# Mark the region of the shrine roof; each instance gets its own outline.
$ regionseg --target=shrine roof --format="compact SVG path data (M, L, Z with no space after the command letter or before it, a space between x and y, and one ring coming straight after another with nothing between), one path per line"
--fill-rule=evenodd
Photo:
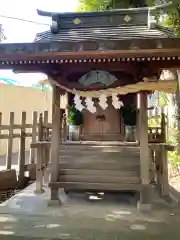
M137 8L135 9L125 9L93 13L51 13L38 10L38 14L42 16L47 16L52 18L52 23L50 30L37 34L34 42L30 43L22 43L0 44L0 68L11 68L15 69L20 66L31 65L35 68L35 65L43 64L43 66L51 64L74 63L117 61L139 61L162 61L162 67L167 66L167 61L173 65L179 66L180 56L180 38L175 36L170 29L160 26L156 22L152 9L146 8Z
M172 31L166 28L159 26L156 22L155 17L153 11L149 8L133 8L131 9L125 9L106 11L102 12L82 13L54 13L37 10L38 14L42 16L47 16L52 18L52 25L49 31L42 32L36 35L35 41L42 41L40 42L49 41L75 42L92 40L96 41L105 40L124 40L131 39L133 42L133 39L141 39L164 38L175 37Z
M74 42L87 41L114 40L126 40L145 39L169 38L173 38L174 36L172 31L170 30L157 25L156 28L151 29L146 26L140 26L133 25L129 26L124 26L98 27L94 27L82 29L63 29L54 35L50 30L40 33L37 34L35 40L37 42L59 41L64 42Z

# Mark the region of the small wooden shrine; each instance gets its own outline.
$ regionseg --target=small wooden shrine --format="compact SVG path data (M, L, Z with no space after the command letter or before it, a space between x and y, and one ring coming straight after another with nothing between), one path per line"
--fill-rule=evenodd
M17 71L42 72L47 74L53 87L53 105L51 151L51 180L49 185L51 189L51 201L58 201L58 189L61 187L65 188L99 190L136 190L140 192L140 203L144 206L149 206L151 190L149 167L150 163L149 149L153 146L148 144L147 95L154 90L173 93L177 91L177 83L176 79L165 80L161 81L159 77L162 69L180 67L180 39L174 35L172 31L157 24L154 15L154 9L143 8L109 11L94 13L58 13L46 12L38 10L39 15L53 18L50 30L37 34L34 43L0 44L0 69L13 69ZM83 107L83 113L82 140L87 141L93 140L124 141L124 119L120 108L132 105L137 109L137 93L140 97L140 103L137 128L139 144L135 143L136 153L129 151L129 146L124 145L123 150L118 153L118 157L114 158L114 168L111 163L93 163L94 170L91 163L78 165L76 167L72 161L64 167L59 158L60 144L60 95L65 93L70 98L75 95L77 100L79 95L79 106ZM87 174L81 175L77 170L79 166L82 174L87 170L93 170L93 179L87 178ZM61 177L65 173L70 174L67 168L77 173L69 178ZM130 158L120 161L122 153L127 146L127 150L125 156ZM103 174L100 181L96 175L96 169L98 174ZM165 146L162 142L158 145L166 151ZM131 161L136 156L137 165ZM119 176L126 176L119 180L118 175L119 168ZM114 181L108 178L108 172ZM152 148L156 150L157 143ZM121 148L121 142L119 142L119 148ZM114 174L116 170L116 179Z

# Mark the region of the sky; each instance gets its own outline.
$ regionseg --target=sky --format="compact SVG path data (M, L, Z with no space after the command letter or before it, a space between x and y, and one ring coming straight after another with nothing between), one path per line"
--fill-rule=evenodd
M5 35L7 38L6 42L10 43L25 42L31 42L34 40L36 33L44 31L49 29L49 25L45 25L29 23L16 20L8 19L1 16L6 16L18 18L21 18L40 23L51 24L51 18L47 18L38 16L36 10L37 8L43 10L47 11L60 12L73 12L77 9L78 0L14 0L16 1L10 0L0 0L0 18L0 22L3 26ZM13 74L12 71L4 71L0 70L0 78L5 78L5 77L13 79L20 82L24 85L30 85L46 77L44 75L34 74Z

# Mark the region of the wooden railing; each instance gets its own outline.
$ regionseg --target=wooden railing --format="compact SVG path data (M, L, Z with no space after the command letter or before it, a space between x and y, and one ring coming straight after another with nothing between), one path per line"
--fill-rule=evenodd
M4 141L7 141L7 149L6 153L1 156L6 158L6 166L2 166L7 172L9 175L8 171L12 170L12 163L15 154L18 155L18 164L17 168L18 176L18 185L20 188L24 186L26 178L27 172L30 180L36 180L36 165L37 155L39 154L35 148L30 148L30 143L34 144L37 142L51 142L51 136L52 124L48 120L49 116L47 110L42 113L38 114L35 110L32 115L32 119L30 119L30 124L27 120L27 113L22 111L21 116L21 120L18 125L15 121L15 117L16 117L14 112L10 112L8 120L3 119L3 115L4 114L0 113L0 140L2 144L0 146L4 148ZM49 160L49 150L47 147L43 153L44 155L42 156L43 160L44 158ZM62 124L61 135L61 139L63 142L66 138L64 128ZM19 148L14 150L14 146L15 140L19 140ZM31 152L28 160L27 162L26 155L26 150ZM26 145L29 137L29 146ZM8 122L5 125L4 122Z
M30 142L35 143L39 140L48 139L50 138L50 132L51 124L48 123L48 112L46 111L38 117L38 114L35 110L32 115L32 123L27 123L27 113L22 111L21 117L21 121L19 124L15 123L15 113L11 112L9 116L9 124L3 124L3 115L4 114L0 113L0 140L7 140L7 151L5 155L6 159L6 170L12 170L12 165L13 155L18 153L13 151L13 144L15 139L19 139L18 162L18 183L19 187L23 187L25 180L25 172L28 171L29 173L29 178L35 180L35 173L33 169L35 170L36 154L36 150L31 148L30 155L30 159L29 157L28 164L25 160L26 154L26 150L30 150L26 148L26 139L31 138Z
M159 126L155 127L149 127L148 130L148 139L150 143L165 143L166 141L167 128L167 124L168 120L166 114L165 116L164 111L165 110L161 109L161 115L158 116L160 121L160 122ZM152 116L151 116L150 118L156 118Z
M149 127L148 130L148 141L151 143L163 143L165 141L164 137L164 133L161 127Z

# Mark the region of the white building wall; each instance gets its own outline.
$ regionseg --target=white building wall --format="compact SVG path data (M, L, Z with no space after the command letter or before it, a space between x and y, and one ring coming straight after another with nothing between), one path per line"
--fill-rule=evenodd
M52 92L49 90L41 90L29 87L24 87L9 85L0 85L0 112L2 112L2 123L7 125L8 123L9 125L9 116L10 112L14 112L15 114L15 124L20 124L21 122L21 115L22 111L26 111L26 123L32 123L32 117L33 111L38 111L36 112L41 113L45 111L48 111L49 115L49 122L51 122L51 112L52 96ZM0 140L0 153L1 155L6 153L7 145L7 140ZM19 141L18 139L14 139L13 144L13 152L17 152L19 148ZM30 145L31 139L29 138L26 142L26 149L28 150ZM61 103L61 108L65 108L65 102L63 97Z

